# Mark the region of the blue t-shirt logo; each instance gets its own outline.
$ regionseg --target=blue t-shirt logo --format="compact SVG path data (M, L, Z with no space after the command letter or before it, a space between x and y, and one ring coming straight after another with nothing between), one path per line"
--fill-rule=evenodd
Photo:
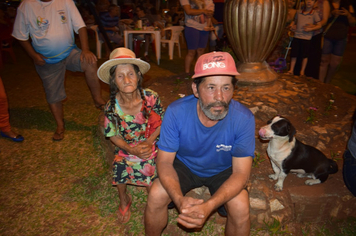
M233 146L229 145L219 144L221 145L216 145L216 150L217 152L222 151L227 151L225 152L231 151L232 147Z

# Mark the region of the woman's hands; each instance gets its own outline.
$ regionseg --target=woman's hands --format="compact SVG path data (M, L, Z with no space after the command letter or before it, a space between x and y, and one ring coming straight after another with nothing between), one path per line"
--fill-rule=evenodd
M130 147L130 150L128 150L129 153L133 155L137 156L142 159L148 159L152 154L152 149L153 144L149 142L145 141L142 142L133 147Z
M345 8L341 8L341 10L337 9L334 9L332 12L333 15L336 16L342 15L347 16L350 14Z

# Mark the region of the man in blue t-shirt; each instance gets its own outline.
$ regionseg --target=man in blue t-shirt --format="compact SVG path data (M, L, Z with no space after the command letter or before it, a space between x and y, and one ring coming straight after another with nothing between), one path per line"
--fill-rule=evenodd
M116 4L112 4L108 7L108 11L100 13L100 19L103 26L110 41L116 44L114 48L123 46L123 40L122 33L120 29L119 22L120 10L119 6L115 5ZM104 57L108 58L110 54L110 50L108 45L105 43L106 52L106 56ZM102 38L102 35L99 36Z
M232 99L238 73L233 59L228 52L211 52L203 55L197 60L192 88L194 94L178 100L168 106L161 128L160 139L158 143L159 150L156 162L159 178L154 181L149 193L145 214L145 227L146 235L160 235L167 223L167 206L172 200L179 212L178 223L187 228L201 228L210 214L216 210L222 215L228 216L225 231L225 235L248 235L250 230L249 209L249 200L246 185L249 179L255 146L255 124L254 117L250 110L238 102ZM201 186L208 186L212 198L206 201L185 196L186 192Z

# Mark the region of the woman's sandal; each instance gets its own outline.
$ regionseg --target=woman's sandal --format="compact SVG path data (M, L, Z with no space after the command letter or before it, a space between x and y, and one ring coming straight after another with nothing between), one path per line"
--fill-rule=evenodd
M132 203L132 199L130 195L129 196L130 199L129 202L126 206L124 210L121 209L119 205L118 212L118 216L119 222L123 224L128 222L130 220L131 214L130 207ZM125 218L126 212L127 214L126 220L124 220Z

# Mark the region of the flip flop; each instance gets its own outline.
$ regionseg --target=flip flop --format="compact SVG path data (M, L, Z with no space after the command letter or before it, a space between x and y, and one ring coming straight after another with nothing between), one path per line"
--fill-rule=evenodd
M63 140L64 136L64 131L63 131L59 133L55 132L52 139L54 140L52 141L59 141Z
M294 74L288 71L283 74L288 75L292 75Z
M123 211L120 207L119 205L118 211L118 215L120 216L119 218L120 223L126 223L130 220L131 214L130 207L132 203L132 199L130 195L129 196L130 199L128 204L127 205ZM124 219L126 213L128 213L126 220L120 220L120 219Z
M101 104L97 106L96 107L96 108L102 111L104 111L105 105L107 104Z

